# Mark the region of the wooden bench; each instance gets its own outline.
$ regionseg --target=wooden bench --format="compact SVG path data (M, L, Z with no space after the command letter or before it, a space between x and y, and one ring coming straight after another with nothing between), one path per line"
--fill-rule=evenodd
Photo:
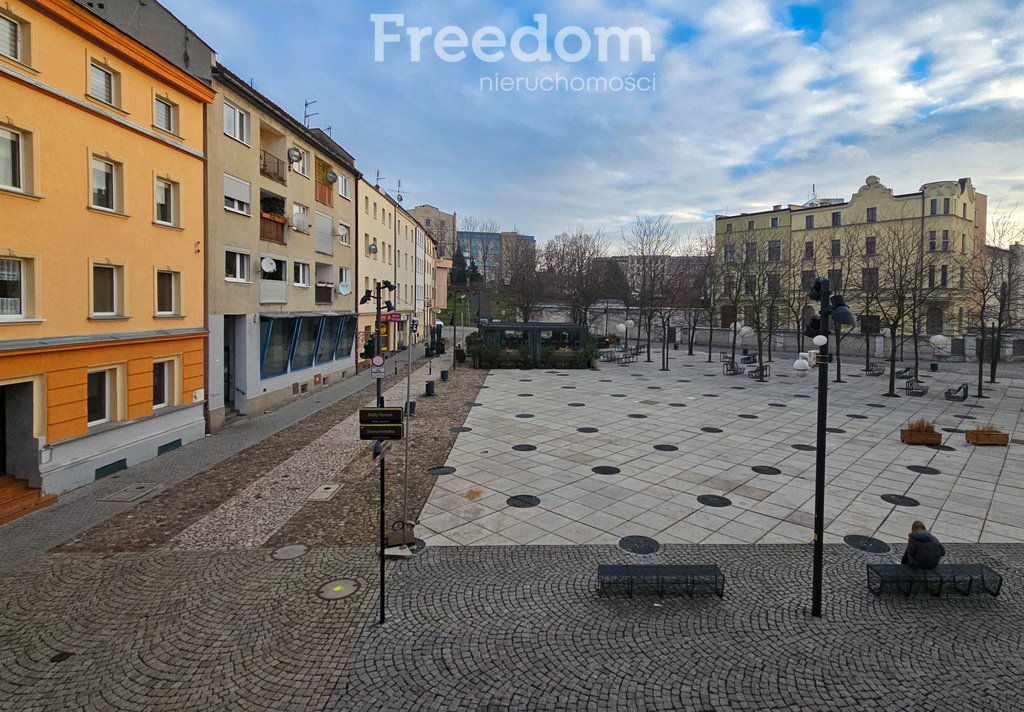
M868 589L877 596L881 594L886 586L892 586L908 597L912 594L915 586L921 586L933 596L939 596L944 586L951 584L961 594L965 596L970 595L976 583L980 584L981 589L993 596L999 596L1002 584L1002 575L984 564L941 564L934 569L921 569L899 564L867 564L867 579Z
M723 375L731 376L742 375L745 369L741 366L732 361L723 363Z
M770 364L764 364L764 365L748 370L747 374L749 378L758 379L766 378L770 376Z
M944 397L946 401L964 402L968 397L969 393L969 387L967 383L963 383L958 388L945 390Z
M877 364L872 361L865 370L866 374L870 376L879 376L884 375L885 371L885 367Z
M907 396L911 396L918 397L926 395L928 393L929 387L916 379L911 378L905 382L905 392Z
M637 587L645 587L649 590L654 590L660 596L670 593L673 587L680 587L691 597L698 591L714 593L721 599L724 595L725 576L716 564L657 565L609 564L598 565L598 594L605 593L608 589L618 586L624 587L630 598Z

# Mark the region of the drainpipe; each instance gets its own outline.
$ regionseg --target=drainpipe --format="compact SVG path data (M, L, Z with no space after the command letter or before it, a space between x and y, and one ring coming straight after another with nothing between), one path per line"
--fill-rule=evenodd
M359 277L360 253L359 247L361 233L359 224L360 216L359 207L360 203L359 199L360 195L359 188L362 175L356 171L355 178L354 230L355 235L352 241L353 257L353 278L354 284L353 295L358 294L360 283ZM358 340L360 332L359 327L359 298L353 296L354 309L356 321L354 328L353 348L354 352L354 374L359 374L359 361Z

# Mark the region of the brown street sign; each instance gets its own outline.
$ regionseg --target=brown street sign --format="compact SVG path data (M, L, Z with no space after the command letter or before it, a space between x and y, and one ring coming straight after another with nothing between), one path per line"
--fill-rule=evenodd
M360 425L359 431L361 440L396 440L403 439L404 435L404 426L401 424L367 425Z
M400 407L370 407L359 409L359 421L360 425L394 425L403 423L403 409Z

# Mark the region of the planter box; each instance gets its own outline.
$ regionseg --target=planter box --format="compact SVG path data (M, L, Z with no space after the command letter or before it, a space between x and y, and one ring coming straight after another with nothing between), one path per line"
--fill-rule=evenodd
M1007 446L1009 441L1009 434L997 431L993 432L968 430L965 433L966 440L969 444L976 445L990 445Z
M900 429L900 437L902 442L911 445L940 445L942 441L942 435L938 432L920 432Z

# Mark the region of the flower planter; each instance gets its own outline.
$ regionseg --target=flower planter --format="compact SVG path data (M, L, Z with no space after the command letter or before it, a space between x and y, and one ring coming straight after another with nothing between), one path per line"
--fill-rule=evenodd
M1009 441L1009 434L997 431L985 431L967 430L965 433L966 440L969 444L976 445L988 445L1007 446Z
M910 431L912 430L900 429L900 437L902 442L911 445L940 445L942 441L942 435L938 432Z

